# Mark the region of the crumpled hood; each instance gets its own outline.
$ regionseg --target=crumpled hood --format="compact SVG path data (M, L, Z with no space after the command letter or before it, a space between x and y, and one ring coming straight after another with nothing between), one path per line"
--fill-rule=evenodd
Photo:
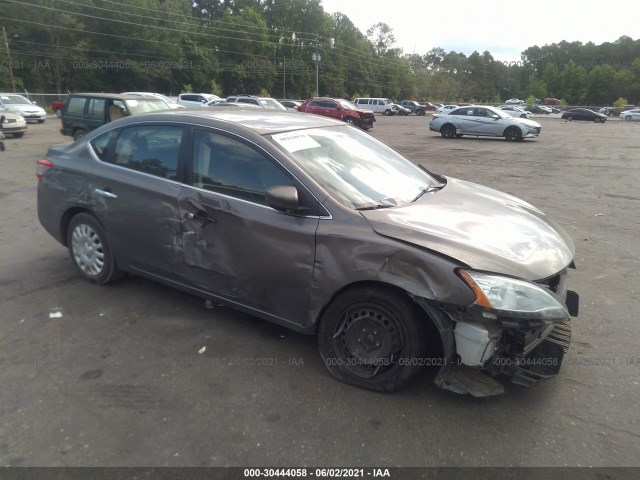
M427 193L418 201L408 206L396 208L360 211L377 233L435 251L456 259L474 269L506 274L532 280L544 279L555 274L569 265L572 261L575 250L573 242L563 229L530 204L502 192L465 181L449 178L447 185L439 191Z

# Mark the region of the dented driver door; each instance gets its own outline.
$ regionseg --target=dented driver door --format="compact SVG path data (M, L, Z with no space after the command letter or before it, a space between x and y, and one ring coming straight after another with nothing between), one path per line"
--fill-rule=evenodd
M319 221L318 217L291 214L275 210L266 204L266 190L269 186L294 184L294 180L262 150L240 138L203 129L194 131L193 143L192 185L183 187L178 195L181 218L184 271L184 278L195 288L213 294L227 303L243 306L267 315L279 323L304 324L307 316L315 255L315 236Z

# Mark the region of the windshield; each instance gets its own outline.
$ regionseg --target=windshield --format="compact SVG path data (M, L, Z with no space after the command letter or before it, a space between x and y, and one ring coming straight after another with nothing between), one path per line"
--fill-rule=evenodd
M348 101L341 99L336 101L344 108L346 109L350 109L354 110L358 108L352 103Z
M1 98L3 103L8 104L12 104L16 105L21 104L31 104L31 102L26 98L20 95L3 95Z
M438 181L418 166L382 143L361 131L348 127L335 127L294 131L272 135L273 140L291 154L296 163L338 201L347 207L358 209L390 207L406 205L417 199L427 189L440 186Z
M269 98L260 98L260 103L266 108L280 110L286 110L286 107L285 107L279 102L273 99Z
M131 113L135 115L148 112L155 111L164 110L170 107L163 101L157 98L150 98L138 99L133 100L129 99L125 100L125 104L126 103Z

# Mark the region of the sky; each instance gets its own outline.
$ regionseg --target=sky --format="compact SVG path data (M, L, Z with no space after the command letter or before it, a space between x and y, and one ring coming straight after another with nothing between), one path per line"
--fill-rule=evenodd
M614 2L579 0L537 0L529 2L511 0L322 0L324 11L330 13L340 12L346 15L363 34L374 24L382 22L390 26L396 39L396 47L401 47L405 54L424 54L437 47L470 55L474 51L489 51L497 61L519 61L521 52L532 46L539 46L566 41L592 42L598 45L605 42L613 42L625 34L635 40L640 38L640 29L636 21L626 21L627 18L635 18L640 11L638 0L618 0Z

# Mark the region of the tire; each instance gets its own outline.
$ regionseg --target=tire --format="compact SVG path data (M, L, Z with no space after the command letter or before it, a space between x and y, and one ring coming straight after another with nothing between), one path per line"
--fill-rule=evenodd
M441 128L440 132L443 138L445 138L450 139L455 137L456 133L456 128L451 124L446 124L441 127Z
M123 276L123 272L118 268L111 251L105 231L98 221L91 215L87 213L79 213L71 219L67 232L67 244L71 259L80 274L88 281L101 285L111 282Z
M504 133L506 140L511 141L520 141L523 139L522 136L520 129L514 126L511 126L506 129Z
M525 118L526 120L527 116L526 114L523 114L519 117L521 118Z
M45 120L37 120L37 123L41 124L45 122Z
M76 141L83 137L87 132L83 129L77 129L73 134L73 139Z
M384 117L385 116L390 116L392 115L392 111L388 109L383 112Z
M573 117L570 115L566 117L567 121L569 121L569 122L573 121Z
M15 132L17 133L12 133L13 137L16 138L20 138L24 136L24 132Z
M407 386L420 374L422 359L427 351L426 321L418 307L405 295L378 287L365 286L348 290L335 297L322 314L318 331L318 344L320 353L326 367L335 378L343 382L367 389L380 392L392 392Z
M423 116L425 115L425 111L423 110L417 110L416 113L417 116Z
M602 123L602 119L597 117L595 118L594 119L594 123Z
M358 124L356 120L352 117L347 117L344 121L349 124L354 126L358 126Z
M625 118L625 120L629 121L632 120L632 116L631 115L627 115Z
M56 109L55 112L56 117L59 118L62 116L62 110L60 109Z

